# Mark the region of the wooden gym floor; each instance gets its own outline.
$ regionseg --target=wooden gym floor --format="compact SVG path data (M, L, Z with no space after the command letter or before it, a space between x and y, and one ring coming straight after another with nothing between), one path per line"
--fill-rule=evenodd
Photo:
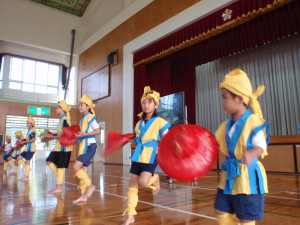
M78 180L73 176L72 163L66 173L66 179L62 194L48 194L47 192L56 186L56 178L43 162L33 163L29 183L17 181L24 175L24 169L20 165L18 177L3 174L3 165L0 165L0 225L9 224L13 225L20 224L81 224L88 225L93 224L114 225L123 223L122 213L126 207L126 196L129 180L129 166L94 164L89 167L89 174L97 188L92 197L84 204L73 205L72 201L81 195L77 188ZM175 182L171 184L167 184L165 175L160 175L161 183L161 190L157 196L153 197L151 191L144 189L139 189L139 202L137 208L138 213L135 224L150 225L183 225L194 224L217 225L213 208L214 198L218 181L218 175L217 171L213 171L204 178L192 183ZM300 224L300 175L280 174L268 174L270 193L266 195L264 220L255 224L261 225L293 225Z

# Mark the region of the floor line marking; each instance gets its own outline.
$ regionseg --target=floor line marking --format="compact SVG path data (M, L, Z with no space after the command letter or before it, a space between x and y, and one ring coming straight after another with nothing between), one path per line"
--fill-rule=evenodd
M199 217L208 218L206 219L218 220L214 217L208 216L207 215L199 214L183 210L178 209L165 206L164 206L157 204L151 203L144 201L140 200L137 202L139 202L150 205L162 208L173 211L175 211L187 214L194 215ZM122 199L127 199L127 197L120 195L115 194L103 191L105 192L102 193L110 195L117 197L124 198ZM68 183L72 185L76 186L78 185L69 182ZM95 190L95 191L99 192L103 192L100 190Z
M202 187L197 186L199 187L185 185L177 184L173 184L171 185L185 187L195 189L199 189L210 190L215 191L217 190L217 186L214 190L214 188L208 188L201 186ZM277 198L279 198L286 199L299 201L300 200L299 198L295 198L283 197L275 196L267 194L265 194L266 197ZM124 177L120 176L116 176L108 175L109 176L122 178L129 179L129 178Z

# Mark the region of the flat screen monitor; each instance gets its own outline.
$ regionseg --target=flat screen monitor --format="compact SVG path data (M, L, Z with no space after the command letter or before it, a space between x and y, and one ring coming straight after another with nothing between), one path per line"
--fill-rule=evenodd
M158 116L159 116L167 120L173 126L186 123L185 108L184 92L179 92L173 94L167 95L160 98L160 103L158 108L157 111Z

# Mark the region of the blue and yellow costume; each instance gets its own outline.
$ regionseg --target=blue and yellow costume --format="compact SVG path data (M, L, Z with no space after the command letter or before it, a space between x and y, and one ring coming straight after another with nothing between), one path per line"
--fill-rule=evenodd
M82 162L83 166L88 167L92 160L95 154L97 148L96 139L94 135L90 135L92 136L85 136L78 138L78 142L80 142L78 153L78 157L77 161L78 161ZM94 111L95 103L94 105L89 95L83 95L79 100L80 103L84 103L89 106L90 110L90 111L83 115L83 116L80 122L80 127L81 133L87 133L92 132L88 130L91 129L91 125L96 122L97 126L98 126L97 118ZM92 185L92 182L87 173L87 172L82 169L79 169L74 175L78 177L80 181L80 189L82 194L86 193L87 188Z
M17 160L18 155L20 155L20 152L23 146L22 146L18 148L17 144L24 138L22 132L23 131L17 131L15 134L17 139L16 142L15 146L12 153L11 154L12 158L16 160ZM18 170L18 163L16 163L14 167L14 174L17 174ZM17 137L18 135L18 139Z
M143 119L139 120L135 127L134 131L136 135L134 140L137 145L135 150L131 158L133 162L131 168L130 173L135 174L139 176L141 172L147 171L153 174L147 186L148 188L156 189L155 185L159 177L157 173L153 173L157 165L156 159L157 149L158 143L171 126L167 121L160 117L155 116L147 121ZM124 216L127 211L128 215L136 215L137 213L135 209L137 205L138 201L138 188L134 187L129 187L128 193L127 208L123 214ZM142 102L151 97L157 105L159 102L160 94L153 90L152 91L148 85L144 89L144 93L141 99L141 103ZM143 112L138 115L142 119Z
M12 158L16 159L18 155L19 155L21 150L23 146L19 147L21 146L17 146L20 141L22 141L22 139L24 139L22 132L23 131L19 131L15 132L15 133L17 140L16 138L15 148L14 146L13 150L10 155L11 155ZM18 139L17 137L18 135Z
M16 159L19 154L19 151L17 149L13 148L13 150L10 154L11 157L15 159ZM17 142L23 140L21 139L17 139L16 142L17 144Z
M26 136L26 140L29 141L36 137L36 133L37 135L35 127L30 127L32 128L29 128ZM36 152L36 146L35 142L30 142L32 143L27 143L25 146L24 152Z
M57 184L62 184L64 179L64 168L68 168L69 163L71 155L71 151L73 150L73 145L72 145L65 147L60 144L59 140L57 140L54 148L52 152L51 152L46 160L49 164L48 165L49 167L54 173L57 177ZM71 120L69 111L71 110L71 106L68 105L65 100L63 100L58 102L58 106L65 112L60 118L57 128L57 135L60 136L63 132L63 128L66 127L71 126Z
M249 199L254 195L263 203L263 194L268 192L267 178L265 170L261 162L255 157L249 166L241 162L241 159L244 153L254 148L253 139L259 132L263 132L266 144L269 142L269 123L264 120L262 114L257 98L264 90L264 86L259 86L256 92L252 94L252 87L246 73L237 68L226 75L224 81L220 84L220 88L224 88L233 93L242 97L245 104L250 103L250 108L240 117L238 121L233 121L233 116L221 124L216 133L216 138L219 144L219 149L226 157L226 161L223 162L218 192L215 205L216 209L223 211L220 205L229 205L233 208L232 212L226 211L227 213L218 216L220 225L226 225L237 224L232 214L236 213L238 218L240 214L236 211L234 197L232 198L229 196L242 196ZM253 218L239 218L244 220L252 220L252 222L240 224L254 225L256 219L261 219L263 212L263 206ZM268 154L265 150L261 155L262 158ZM233 132L229 133L234 124Z
M138 121L135 128L135 132L136 136L134 140L137 145L134 153L132 157L131 156L132 161L134 161L140 163L144 163L151 164L155 162L157 151L158 141L160 141L162 137L162 134L172 126L167 122L167 121L160 117L153 117L145 123L145 121L143 120Z
M228 121L223 122L217 131L216 135L220 151L226 155L226 161L222 165L222 172L219 187L220 189L224 190L224 194L229 194L233 195L238 194L260 194L267 193L268 189L265 169L262 164L257 158L249 165L243 164L240 160L244 151L252 149L254 147L251 141L252 137L260 131L264 132L266 139L269 127L269 123L252 113L251 109L248 109L238 121L234 132L231 139L228 134L230 128L230 124L232 124L232 115ZM267 156L267 151L263 151L262 157Z
M11 166L9 159L8 159L12 150L12 144L10 143L8 143L5 145L5 149L3 151L4 168L4 171L7 171ZM10 140L11 143L11 137L12 136L6 135L6 138L5 136L6 141L9 140Z
M25 148L23 152L19 155L22 157L26 159L26 161L30 161L36 151L36 146L35 142L25 143ZM26 139L26 141L30 141L36 138L37 133L35 127L35 121L30 114L26 122L28 122L32 124L32 127L29 128L27 132ZM31 169L30 166L30 164L25 164L25 163L21 158L18 162L24 166L25 168L25 176L28 177Z
M97 121L97 117L92 113L91 112L87 112L82 118L80 122L80 132L83 133L88 133L89 126L93 121ZM80 142L79 151L78 150L78 155L82 155L87 153L88 147L88 139L94 139L97 137L93 136L87 136L79 138L78 142Z

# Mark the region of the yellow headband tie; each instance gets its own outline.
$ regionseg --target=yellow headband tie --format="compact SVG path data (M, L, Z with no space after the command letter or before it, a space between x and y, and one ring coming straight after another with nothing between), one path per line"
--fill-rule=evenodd
M229 73L225 75L224 81L220 84L220 88L224 88L237 95L242 97L245 104L247 104L250 102L249 106L253 113L257 115L262 118L263 118L263 116L259 103L257 99L264 91L265 87L261 84L254 93L252 91L252 87L251 82L246 73L243 71L239 69L234 69L236 70L233 70Z
M11 140L12 139L11 136L7 135L6 135L5 139L7 139Z
M90 108L92 113L95 115L95 113L93 109L94 109L95 105L95 103L94 105L89 95L83 95L79 100L80 103L84 103L88 105Z
M70 119L70 115L69 111L71 110L71 106L68 105L65 100L62 100L58 102L58 106L62 108L65 113L66 113L68 118Z
M150 98L152 98L156 104L159 104L160 94L160 93L153 90L151 90L150 86L145 86L144 88L144 92L141 98L141 103L147 99ZM137 115L141 118L143 114L143 112L142 112Z
M27 122L34 124L33 125L34 128L35 126L35 121L32 117L30 114L27 120Z
M14 133L16 134L14 135L20 136L21 139L25 138L24 137L22 133L22 131L18 131Z

